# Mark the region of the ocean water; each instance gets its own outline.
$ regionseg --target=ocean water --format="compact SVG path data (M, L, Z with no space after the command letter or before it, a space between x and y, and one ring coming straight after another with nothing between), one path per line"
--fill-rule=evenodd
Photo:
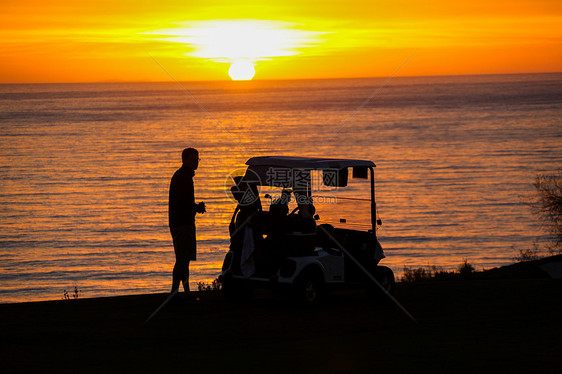
M248 158L260 155L302 155L369 159L376 163L377 203L383 224L377 233L388 258L382 261L399 275L405 266L438 265L450 270L466 259L478 269L506 264L545 233L525 202L533 192L535 174L551 172L562 166L562 74L321 80L227 82L55 84L0 85L0 302L59 299L78 286L82 297L169 291L174 255L166 217L169 180L180 164L181 149L190 146L198 148L202 159L195 178L196 199L207 203L207 213L197 218L199 261L192 264L192 289L199 280L209 282L217 276L228 245L228 223L235 205L225 191L229 175L242 168Z

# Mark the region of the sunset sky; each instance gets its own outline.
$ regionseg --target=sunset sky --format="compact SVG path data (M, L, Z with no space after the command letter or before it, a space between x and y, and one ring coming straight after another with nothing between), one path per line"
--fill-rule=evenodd
M500 1L476 0L452 2L448 0L402 1L353 0L323 1L286 0L282 2L189 0L134 1L130 0L68 1L3 0L0 6L0 83L39 82L167 81L172 77L178 80L229 80L228 69L234 61L245 60L255 67L255 79L286 79L430 75L547 72L562 72L562 1L520 0Z

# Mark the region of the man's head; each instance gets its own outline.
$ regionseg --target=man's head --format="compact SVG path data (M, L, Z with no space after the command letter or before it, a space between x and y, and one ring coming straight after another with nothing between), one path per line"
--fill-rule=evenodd
M182 160L185 167L192 170L196 170L198 166L199 160L199 154L197 150L193 148L187 148L183 150L182 155Z

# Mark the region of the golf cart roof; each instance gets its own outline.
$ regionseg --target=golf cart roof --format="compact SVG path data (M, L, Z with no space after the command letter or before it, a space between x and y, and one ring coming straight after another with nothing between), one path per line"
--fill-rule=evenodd
M257 157L252 157L245 163L250 166L272 166L288 168L305 169L341 169L349 167L375 167L375 165L372 161L347 159L327 158L299 157L291 156L261 156Z

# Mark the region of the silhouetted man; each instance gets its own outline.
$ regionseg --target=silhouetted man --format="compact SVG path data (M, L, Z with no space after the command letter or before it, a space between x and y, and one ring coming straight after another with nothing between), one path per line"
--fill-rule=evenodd
M201 202L196 205L194 195L193 177L198 166L199 160L199 155L197 150L193 148L185 148L182 153L182 159L183 163L182 167L175 172L171 180L169 194L169 224L174 246L176 261L173 271L172 293L177 293L181 281L184 287L185 295L188 299L192 299L189 288L189 267L190 261L196 261L196 238L195 217L196 213L205 213L205 203Z

